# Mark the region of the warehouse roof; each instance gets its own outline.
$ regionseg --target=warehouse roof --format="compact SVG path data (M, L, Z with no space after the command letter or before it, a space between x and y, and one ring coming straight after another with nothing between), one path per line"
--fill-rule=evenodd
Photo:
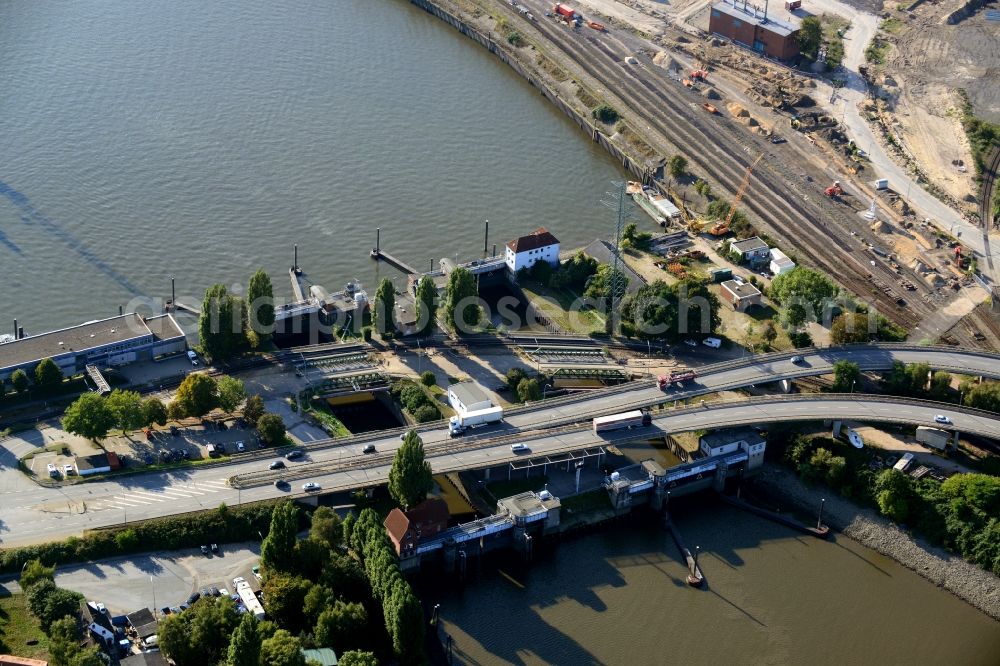
M735 280L728 280L721 283L722 287L739 298L746 298L761 294L761 292L752 284L744 282L738 282Z
M141 317L133 312L119 316L102 320L89 322L68 328L23 338L19 340L0 345L0 368L16 366L46 358L52 358L72 352L78 354L87 350L155 335ZM157 324L158 330L170 330L163 324ZM183 334L174 322L174 326L179 336Z
M758 432L749 428L721 430L701 436L701 442L710 448L714 448L741 441L745 441L750 445L762 443L766 441L764 437Z
M449 386L448 390L453 393L460 402L464 405L469 405L487 401L492 402L491 398L475 383L471 381L464 381Z
M768 249L768 245L763 240L756 236L746 239L732 242L730 248L741 253L757 250Z

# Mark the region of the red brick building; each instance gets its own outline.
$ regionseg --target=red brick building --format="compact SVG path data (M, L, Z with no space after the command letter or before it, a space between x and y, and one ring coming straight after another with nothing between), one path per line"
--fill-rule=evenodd
M405 512L397 508L392 510L384 521L384 527L398 554L401 558L416 554L416 547L420 541L434 536L446 529L450 514L446 502L438 497L428 500Z
M784 11L781 20L775 17L780 10L757 6L741 0L722 0L713 5L710 12L709 31L732 40L755 51L780 60L788 60L798 55L799 51L798 36L798 19Z

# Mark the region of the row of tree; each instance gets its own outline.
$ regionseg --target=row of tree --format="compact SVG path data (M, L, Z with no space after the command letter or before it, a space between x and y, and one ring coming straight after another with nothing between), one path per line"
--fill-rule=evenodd
M63 372L51 358L44 358L36 365L29 379L29 374L24 370L19 368L12 373L9 380L12 390L20 395L29 391L32 387L32 378L35 387L43 395L52 394L62 383L64 379ZM0 380L0 400L7 393L7 387L5 381Z
M26 562L19 580L30 613L37 618L43 631L49 638L49 662L54 666L104 666L96 647L81 647L83 631L79 615L82 595L66 589L57 587L54 581L54 567L46 567L38 559Z
M273 288L270 276L261 268L253 274L249 281L245 299L230 293L224 285L216 284L206 289L199 318L199 337L203 352L213 360L225 360L250 349L257 349L267 342L273 333L275 318Z

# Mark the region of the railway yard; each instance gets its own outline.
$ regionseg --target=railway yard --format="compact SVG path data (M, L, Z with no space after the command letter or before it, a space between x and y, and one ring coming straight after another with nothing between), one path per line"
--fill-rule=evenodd
M796 108L779 113L754 81L740 83L733 71L714 73L692 85L681 84L690 71L705 67L704 52L718 40L705 39L703 45L667 24L655 35L631 29L616 18L597 15L601 28L574 27L552 14L548 0L447 0L438 4L492 37L516 31L524 41L519 48L497 39L497 44L533 75L533 84L555 90L560 100L584 114L599 104L610 104L620 115L620 122L596 126L638 163L657 164L677 153L687 157L690 177L669 183L676 200L694 215L707 203L689 188L695 178L707 181L716 195L730 201L756 159L740 209L748 213L753 225L801 263L819 268L893 322L911 330L960 299L985 299L986 292L972 284L952 252L958 242L911 215L898 193L880 193L878 223L864 217L874 196L863 167L846 162L836 144L844 141L832 119L832 131L806 134L792 130L789 124ZM955 341L1000 348L1000 332L994 322L983 322L974 302L936 331ZM811 79L786 72L767 60L747 54L740 60L750 72L735 73L745 78L756 66L761 80L780 80L771 88L786 86L807 102L816 94ZM844 196L824 197L824 191L834 179L843 185ZM721 112L706 112L707 99ZM778 133L785 141L771 142Z

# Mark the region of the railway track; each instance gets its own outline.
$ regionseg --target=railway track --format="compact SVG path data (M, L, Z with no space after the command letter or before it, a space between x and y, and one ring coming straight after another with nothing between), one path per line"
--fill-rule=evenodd
M604 40L612 41L606 36L567 29L554 21L540 20L527 24L573 59L575 63L612 95L622 100L638 121L630 124L653 128L673 145L711 147L712 151L685 151L693 165L716 180L731 192L735 192L754 156L749 144L754 139L740 135L725 121L715 118L709 126L693 96L647 62L641 73L623 63L629 49L619 42L626 55L614 51ZM763 160L754 177L763 187L756 188L743 204L780 237L796 239L793 246L799 249L816 265L827 271L852 292L876 302L881 313L894 322L909 328L921 312L899 306L893 297L879 290L874 282L877 274L883 283L892 284L898 277L880 262L870 268L857 258L858 252L826 225L825 219L845 218L845 214L817 193L815 200L784 185L792 176L769 160ZM648 81L647 75L660 81ZM831 248L837 249L834 257Z

